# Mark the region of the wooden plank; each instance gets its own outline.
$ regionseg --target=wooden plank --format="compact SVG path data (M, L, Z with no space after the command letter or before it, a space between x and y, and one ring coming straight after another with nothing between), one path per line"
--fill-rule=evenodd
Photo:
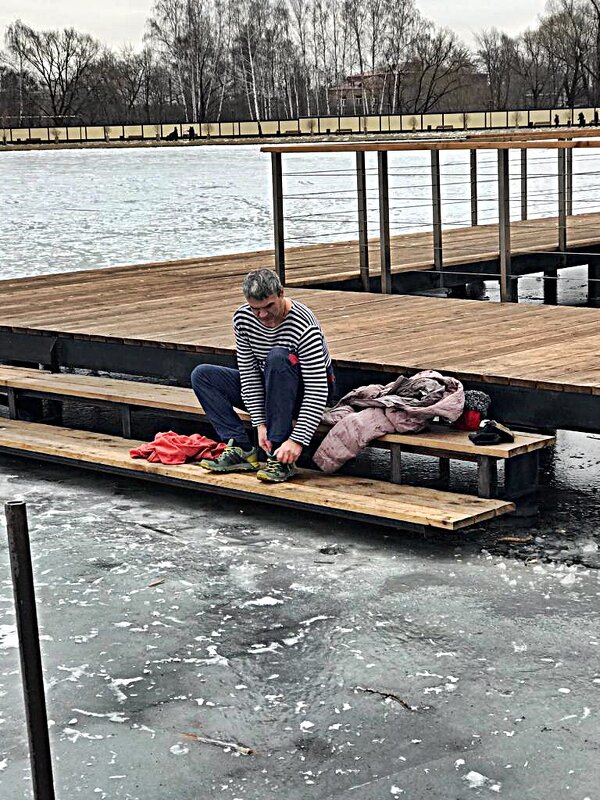
M475 456L485 456L505 459L554 445L556 441L554 437L537 434L515 433L515 442L495 445L476 446L469 440L467 432L433 426L433 430L424 431L417 434L388 434L379 438L378 443L398 444L402 449L414 448L426 448L433 453L437 450L447 453L468 454Z
M594 139L575 141L552 140L546 141L528 140L524 136L522 140L472 140L468 141L452 139L441 140L403 141L339 142L302 143L281 145L266 145L261 148L261 152L270 153L328 153L335 152L428 151L490 150L537 149L592 149L600 147L600 142Z
M222 489L253 497L262 502L284 500L288 504L317 511L324 509L370 517L375 521L398 523L402 522L449 530L455 530L514 510L514 505L503 501L489 500L434 490L395 485L369 479L324 475L303 470L292 482L265 486L253 474L218 474L209 472L196 465L167 466L129 458L129 449L141 445L139 441L33 423L4 420L0 422L0 450L19 451L24 455L53 457L93 468L103 466L124 470L139 477L158 475L183 480L191 486L208 491Z

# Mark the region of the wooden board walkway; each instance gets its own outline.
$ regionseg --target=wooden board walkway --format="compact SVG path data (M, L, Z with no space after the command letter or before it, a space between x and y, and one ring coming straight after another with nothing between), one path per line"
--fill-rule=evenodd
M331 513L393 526L411 526L451 531L482 522L515 510L514 504L505 500L481 498L419 487L401 486L371 479L332 475L303 470L291 481L266 487L252 474L214 474L192 464L169 466L130 458L128 449L141 446L142 442L48 425L7 420L0 420L0 451L91 469L108 471L213 493L233 495L239 498L273 503L301 510Z
M292 289L291 296L309 305L321 320L337 366L393 373L431 368L456 375L463 380L600 396L600 315L596 309L487 303L471 301L324 290ZM241 300L239 276L252 264L235 255L229 268L236 274L207 281L207 262L106 269L0 282L0 330L8 334L15 331L30 333L48 332L74 338L215 354L233 354L234 346L230 317ZM222 259L223 269L227 269L227 259Z

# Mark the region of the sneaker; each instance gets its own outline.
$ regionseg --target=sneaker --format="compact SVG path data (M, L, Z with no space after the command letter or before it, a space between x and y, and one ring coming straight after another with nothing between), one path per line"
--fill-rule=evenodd
M234 440L231 439L223 451L216 459L212 460L203 459L198 464L202 467L213 472L231 472L254 471L259 469L258 455L256 448L246 452L241 448L234 445Z
M283 482L293 477L296 473L296 469L294 464L284 464L280 462L274 457L268 457L266 463L257 473L257 477L260 481L267 482Z

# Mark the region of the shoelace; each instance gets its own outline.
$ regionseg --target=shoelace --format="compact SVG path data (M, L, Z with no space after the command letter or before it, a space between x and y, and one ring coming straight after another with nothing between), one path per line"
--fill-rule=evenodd
M227 444L219 457L219 459L226 457L229 455L236 454L236 447L232 445Z
M277 473L279 470L279 461L274 457L268 456L267 461L263 470L264 472L271 473Z

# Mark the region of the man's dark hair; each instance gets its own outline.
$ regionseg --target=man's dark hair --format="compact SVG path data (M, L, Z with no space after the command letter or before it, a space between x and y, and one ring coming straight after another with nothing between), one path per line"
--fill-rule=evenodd
M242 286L242 290L246 299L252 299L261 301L272 295L279 295L281 291L282 287L280 280L276 273L267 268L263 268L248 273L244 279Z

